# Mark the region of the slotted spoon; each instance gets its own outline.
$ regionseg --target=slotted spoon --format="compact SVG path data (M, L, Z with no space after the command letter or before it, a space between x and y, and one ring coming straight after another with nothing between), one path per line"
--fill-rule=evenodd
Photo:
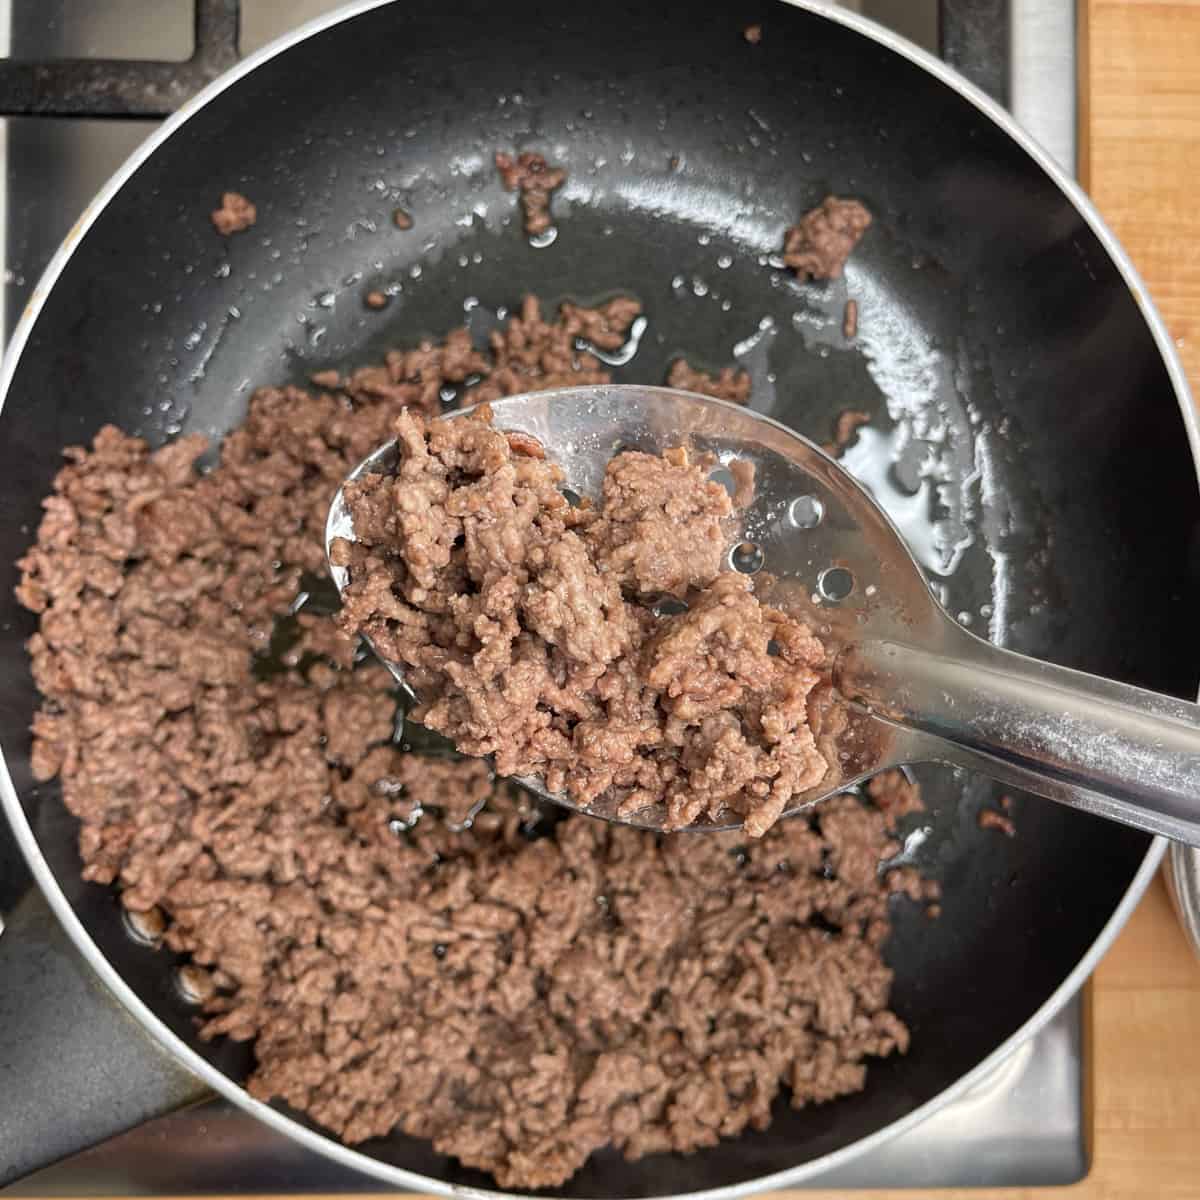
M657 452L680 444L715 457L725 471L736 460L752 463L755 476L754 498L738 513L730 541L730 566L764 571L761 597L808 620L835 654L831 684L846 705L847 725L839 740L836 768L822 785L800 796L788 811L793 814L888 767L927 761L949 762L1081 810L1194 844L1200 844L1200 706L1037 660L990 645L962 628L939 604L900 535L866 489L814 444L766 416L722 401L665 388L606 384L509 397L492 404L496 428L532 434L564 472L567 486L582 496L598 496L607 462L619 448ZM663 828L661 805L620 818L602 801L579 811L648 828ZM337 490L326 527L326 552L335 537L354 539L342 489ZM393 441L373 453L348 478L395 472L398 449ZM579 810L567 795L548 792L539 778L521 777L515 781L545 799ZM347 584L347 570L330 565L339 594ZM411 696L400 665L383 661Z

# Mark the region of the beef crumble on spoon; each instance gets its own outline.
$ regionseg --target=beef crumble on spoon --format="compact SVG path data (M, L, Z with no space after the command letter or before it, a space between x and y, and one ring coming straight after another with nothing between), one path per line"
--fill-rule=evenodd
M496 430L486 407L464 418L427 421L405 412L395 422L400 461L395 475L367 474L344 489L356 540L334 540L330 561L349 572L337 623L350 634L366 633L380 656L403 665L421 701L413 716L471 755L493 755L500 775L543 777L550 792L565 792L580 806L615 797L619 816L663 803L668 830L735 815L750 836L761 836L799 794L819 784L829 772L808 724L807 697L820 679L826 651L806 625L759 603L748 577L724 568L732 503L724 487L708 478L713 462L692 460L682 447L658 455L626 450L608 463L599 504L571 507L560 490L563 474L533 439ZM654 604L664 596L687 601L686 611L658 617Z

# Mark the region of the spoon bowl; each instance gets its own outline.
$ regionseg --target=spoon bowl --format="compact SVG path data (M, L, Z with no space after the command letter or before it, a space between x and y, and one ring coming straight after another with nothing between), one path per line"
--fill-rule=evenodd
M1008 653L966 632L941 607L900 534L867 490L816 445L763 414L716 399L661 387L604 384L507 397L490 404L496 428L534 436L564 474L564 491L598 499L607 464L620 450L660 451L679 444L713 462L711 476L737 495L727 554L728 568L754 574L758 598L806 621L831 652L833 699L846 715L825 781L797 797L784 815L792 815L889 767L933 759L980 770L1004 782L1143 829L1200 843L1200 706ZM652 829L664 828L665 810L660 804L618 818L615 803L602 800L583 808L531 776L515 781L545 799L594 815ZM334 497L326 527L326 554L336 538L355 539L343 488ZM399 458L393 441L373 452L348 478L395 473ZM329 564L339 594L348 586L347 568ZM416 699L400 665L384 660L399 684ZM707 821L692 828L717 829L737 826Z

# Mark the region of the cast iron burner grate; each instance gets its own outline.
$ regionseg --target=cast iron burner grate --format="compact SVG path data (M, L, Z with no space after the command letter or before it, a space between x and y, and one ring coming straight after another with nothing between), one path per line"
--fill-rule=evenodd
M167 116L238 60L241 0L194 0L194 52L185 62L76 58L37 61L12 58L0 61L0 114L8 116L160 118Z
M0 59L0 116L164 118L238 60L242 0L193 0L194 51L184 62L91 58L65 58L39 61L16 58ZM941 0L937 17L939 53L1002 104L1009 102L1010 9L1008 0ZM870 0L845 5L886 20L887 13L875 14Z

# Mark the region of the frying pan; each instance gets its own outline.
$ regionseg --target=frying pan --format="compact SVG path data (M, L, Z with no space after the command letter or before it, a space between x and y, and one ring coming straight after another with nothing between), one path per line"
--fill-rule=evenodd
M84 956L152 1037L214 1089L314 1149L402 1187L439 1192L491 1182L400 1136L345 1150L293 1113L252 1101L240 1087L251 1063L248 1048L195 1040L192 1012L168 984L168 960L128 939L111 892L79 881L74 828L54 788L32 786L28 726L37 702L22 645L34 624L12 601L13 562L26 545L65 444L84 442L108 421L160 441L183 429L221 434L239 419L252 384L289 381L469 322L482 337L487 318L532 290L549 302L631 292L644 302L648 328L618 380L660 382L674 354L711 367L739 358L755 376L755 404L821 441L840 409L865 409L873 421L846 458L902 526L953 614L1018 651L1184 697L1197 694L1197 433L1183 374L1135 272L1084 197L997 107L942 66L867 22L814 5L618 1L567 8L531 0L361 4L253 57L200 95L133 157L82 219L40 284L6 358L0 432L0 737L5 808L40 884ZM602 1152L560 1194L616 1197L735 1192L798 1181L907 1127L962 1090L1044 1023L1090 972L1150 878L1164 848L1144 836L1035 799L1017 798L1014 840L977 827L993 784L922 765L928 835L913 855L946 892L940 921L900 907L886 955L896 971L893 1005L914 1030L910 1053L872 1066L863 1094L794 1113L782 1099L772 1128L692 1155L629 1162ZM841 282L800 284L772 260L786 226L829 191L862 197L876 218ZM570 173L555 201L558 240L533 249L490 163L495 149L538 148ZM215 235L207 215L229 187L257 202L258 225L229 241ZM846 296L859 300L860 334L850 343L839 333ZM380 285L397 291L382 315L365 309L361 292ZM398 204L415 219L407 234L389 222ZM764 25L759 46L741 37L750 22Z

